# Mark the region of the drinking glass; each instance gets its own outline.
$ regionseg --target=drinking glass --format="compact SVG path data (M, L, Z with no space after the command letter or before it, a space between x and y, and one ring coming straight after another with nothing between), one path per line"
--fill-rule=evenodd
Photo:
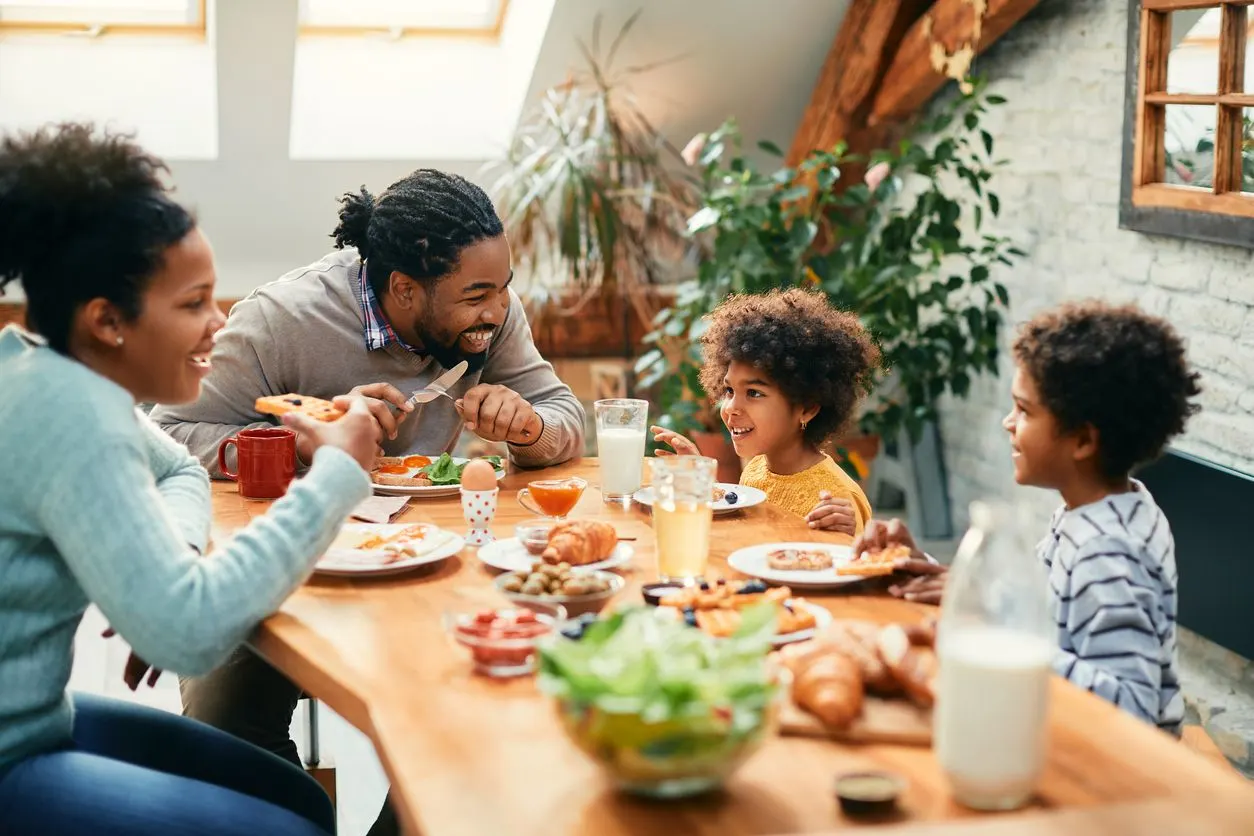
M652 459L652 482L655 493L653 516L660 581L700 582L707 566L712 518L711 498L717 469L716 459L699 456L675 456Z
M641 488L648 417L648 401L635 399L607 399L594 402L602 495L606 502L625 501Z

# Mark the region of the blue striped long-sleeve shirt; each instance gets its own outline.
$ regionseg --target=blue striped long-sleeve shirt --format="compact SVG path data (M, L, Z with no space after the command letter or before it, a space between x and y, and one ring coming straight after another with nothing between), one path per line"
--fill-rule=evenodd
M1057 628L1059 649L1054 669L1073 683L1178 736L1185 710L1176 669L1177 574L1172 534L1165 516L1142 484L1133 480L1133 490L1073 509L1059 508L1051 522L1051 531L1037 548L1049 574L1051 609Z

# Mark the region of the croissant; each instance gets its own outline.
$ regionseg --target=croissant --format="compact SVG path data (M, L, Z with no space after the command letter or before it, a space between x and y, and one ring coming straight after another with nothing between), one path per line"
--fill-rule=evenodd
M877 643L879 656L913 701L925 708L933 704L935 697L935 681L938 665L935 651L931 646L934 641L934 633L900 625L889 625L880 631Z
M860 671L862 680L868 690L881 695L889 696L899 693L901 689L897 679L877 650L877 639L881 629L873 622L851 619L840 619L834 621L815 638L815 643L847 656L856 663Z
M863 702L863 684L858 665L844 654L817 647L814 651L794 661L792 695L797 705L815 715L828 727L834 729L845 729L861 714Z
M586 520L560 522L551 529L548 544L542 554L542 559L549 564L567 563L573 566L595 563L609 557L617 544L617 533L613 526L605 522Z

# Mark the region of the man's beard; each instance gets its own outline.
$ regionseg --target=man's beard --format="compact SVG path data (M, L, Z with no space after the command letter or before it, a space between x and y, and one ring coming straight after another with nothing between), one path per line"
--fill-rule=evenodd
M420 326L420 335L422 339L423 352L434 359L445 369L451 368L464 360L467 364L467 374L475 373L481 370L486 362L488 351L476 352L465 352L460 346L460 334L454 336L451 345L447 345L434 337L429 330Z

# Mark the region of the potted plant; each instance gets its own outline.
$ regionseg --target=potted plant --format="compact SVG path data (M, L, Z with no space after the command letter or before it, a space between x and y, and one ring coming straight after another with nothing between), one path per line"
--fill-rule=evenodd
M685 237L686 219L697 207L691 181L680 173L678 152L638 108L627 85L633 78L665 63L618 68L615 62L620 46L641 14L639 10L629 18L603 53L601 46L601 16L597 15L590 46L580 43L587 67L547 93L522 121L503 158L488 165L499 173L493 188L514 256L525 278L531 278L528 292L534 313L572 316L597 297L623 296L646 326L662 304L656 286L674 283L677 268L691 244Z
M870 442L857 457L841 447L835 451L850 474L866 476L856 460L878 449L878 435L893 440L904 427L916 440L926 423L935 419L938 400L946 392L964 398L975 374L996 371L1002 314L1008 301L1006 288L991 279L991 266L1024 254L1006 238L984 232L985 220L999 213L999 199L987 188L996 167L992 135L980 128L980 118L1003 99L986 94L983 81L977 81L895 147L878 151L863 160L849 156L844 146L810 152L798 166L763 174L742 151L741 136L731 120L685 149L698 172L700 207L689 219L688 232L701 247L702 257L696 276L678 286L675 305L659 312L647 340L653 347L635 364L640 387L656 387L664 426L685 434L716 430L722 425L708 407L696 377L701 361L698 339L706 328L704 317L730 293L757 293L794 286L822 289L839 308L856 312L879 343L885 361L858 423ZM836 191L842 168L852 162L869 164L864 181ZM779 147L762 141L761 150L782 157Z

